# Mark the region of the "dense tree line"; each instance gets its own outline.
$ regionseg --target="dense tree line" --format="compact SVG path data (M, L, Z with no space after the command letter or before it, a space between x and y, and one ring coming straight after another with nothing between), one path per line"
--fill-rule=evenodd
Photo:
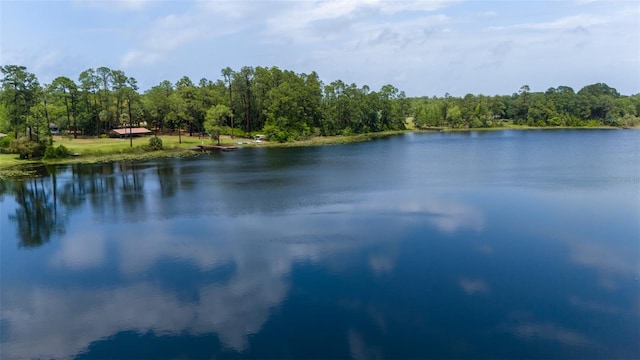
M629 96L622 96L616 90L603 83L598 83L583 87L577 93L570 87L565 86L553 87L544 92L531 92L529 86L522 86L518 92L511 95L503 95L489 96L468 94L461 98L446 95L442 98L424 98L412 99L412 111L416 125L424 128L435 127L474 128L503 126L505 122L517 125L548 127L559 126L634 126L640 124L640 94Z
M200 79L196 84L186 75L174 83L166 80L140 93L136 79L119 70L102 67L82 71L76 80L60 76L48 84L40 84L35 74L29 72L24 66L8 65L0 67L2 74L0 94L0 131L11 134L17 147L40 146L50 140L49 124L53 123L68 135L104 136L113 128L145 126L159 133L209 133L215 138L223 134L246 136L260 132L275 141L288 141L312 136L362 133L404 129L408 118L412 116L417 127L441 127L470 128L503 126L504 122L534 126L584 126L597 125L630 126L639 124L640 95L622 96L616 90L602 83L586 86L577 92L563 85L543 92L531 92L526 84L517 93L502 96L468 95L460 97L407 98L404 93L391 85L384 85L378 91L337 80L325 85L316 73L304 74L272 67L244 67L236 71L229 68L222 69L218 80Z
M111 129L129 126L145 126L160 133L197 133L214 131L233 135L248 136L258 131L263 132L271 139L281 141L306 138L315 135L330 135L379 131L404 128L409 105L404 93L390 85L386 85L376 92L365 86L361 88L354 84L348 85L341 81L335 81L327 85L323 84L317 73L301 74L275 67L243 67L238 72L226 67L221 72L221 79L214 81L203 78L196 84L186 75L175 83L165 80L140 94L135 79L118 70L102 67L83 71L76 81L66 77L58 77L49 84L40 84L35 75L22 66L8 65L0 68L3 75L0 97L0 131L10 132L16 139L23 136L34 142L48 135L49 124L54 123L68 134L98 136L107 134Z

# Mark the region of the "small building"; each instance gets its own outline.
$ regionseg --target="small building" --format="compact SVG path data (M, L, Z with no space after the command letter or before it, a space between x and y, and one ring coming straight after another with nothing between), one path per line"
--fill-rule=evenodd
M122 137L137 136L148 135L152 133L153 132L148 129L139 127L136 127L132 128L124 128L112 129L109 134L113 137Z

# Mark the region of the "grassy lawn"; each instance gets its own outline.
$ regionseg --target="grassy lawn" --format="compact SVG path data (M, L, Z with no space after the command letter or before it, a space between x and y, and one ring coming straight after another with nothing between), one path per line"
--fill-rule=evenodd
M21 160L16 154L0 154L0 179L12 177L29 176L32 172L29 165L42 164L96 163L101 162L142 160L165 157L188 156L198 155L189 148L202 144L212 144L212 139L193 137L183 135L181 141L177 136L163 135L162 138L164 150L154 151L147 151L142 147L148 143L151 136L134 138L132 148L129 139L111 138L71 138L59 136L54 136L54 146L63 145L69 149L72 154L78 155L62 159L48 160ZM225 145L234 144L240 141L246 142L250 146L250 139L222 137L221 144Z
M28 163L24 160L19 159L18 154L0 154L0 167L8 167Z
M39 160L20 160L15 154L0 154L0 178L16 176L26 176L30 173L26 165L42 163L49 164L92 163L119 161L129 161L168 157L194 156L200 154L190 149L198 145L215 143L209 138L184 135L181 140L176 136L164 135L160 137L163 143L163 150L155 151L149 151L142 148L149 143L150 136L133 138L133 147L130 143L130 139L110 138L74 138L58 136L54 136L54 146L64 145L74 156L62 159ZM270 142L268 141L257 143L250 139L237 137L232 139L228 136L221 136L221 145L238 145L242 147L292 147L329 145L368 141L377 138L402 133L406 131L388 131L384 132L343 136L315 137L307 140L284 143Z
M373 133L350 135L322 136L314 137L307 140L301 140L283 143L271 142L265 142L257 144L253 144L253 146L280 147L289 147L312 146L335 145L369 141L378 138L394 135L405 133L408 132L405 130L399 130L395 131L386 131Z
M139 137L133 139L133 148L130 144L130 139L110 138L79 138L77 139L58 136L54 136L54 146L63 145L69 149L72 153L77 153L82 156L87 155L101 155L131 153L140 152L141 147L148 144L150 137ZM175 150L188 149L197 145L204 144L211 144L211 138L199 138L196 136L191 137L187 135L183 135L180 143L178 136L163 135L159 136L162 140L164 148L168 150ZM233 140L229 138L221 138L222 144L231 144L241 140Z

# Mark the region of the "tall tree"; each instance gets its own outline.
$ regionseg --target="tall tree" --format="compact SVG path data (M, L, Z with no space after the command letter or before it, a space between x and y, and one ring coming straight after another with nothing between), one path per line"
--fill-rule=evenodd
M78 81L79 79L81 94L85 104L85 110L88 117L94 120L95 126L93 130L95 135L99 136L100 132L99 119L100 121L97 94L100 88L100 79L96 72L92 67L80 73ZM91 97L93 100L93 104L91 104Z
M204 118L204 112L203 103L197 88L188 76L183 76L176 84L175 88L177 93L183 100L185 107L185 112L187 116L183 119L189 124L189 135L193 136L194 125L199 129L201 129Z
M132 106L132 102L138 99L138 92L137 94L138 87L136 79L132 77L126 79L124 90L124 96L127 101L127 105L129 125L129 129L130 147L132 147L133 136L132 131L133 125Z
M101 121L105 121L105 132L108 132L108 126L111 119L111 115L109 110L110 96L110 87L112 83L112 70L107 67L100 67L96 69L96 74L98 77L100 84L101 88L101 95L102 109L99 115Z
M253 78L254 73L254 69L252 67L248 67L244 66L246 67L242 67L240 73L237 73L239 78L240 87L242 88L244 96L242 98L245 110L246 126L246 131L251 137L251 130L252 132L251 123L251 82Z
M26 66L10 65L0 67L0 71L3 75L1 82L3 91L1 92L2 99L5 104L10 125L14 133L14 138L17 139L21 131L26 130L26 122L31 106L35 104L37 100L37 93L39 89L39 84L36 76L32 73L28 72Z
M70 120L71 116L73 118L74 130L74 138L77 138L78 129L77 125L76 110L76 105L78 92L77 85L70 79L66 77L58 77L51 83L51 88L56 92L60 93L64 101L66 111L67 125L67 129L69 129L71 121Z
M170 98L173 92L174 92L173 85L170 81L164 80L159 84L151 88L145 92L143 99L144 106L146 110L153 122L156 132L160 130L164 130L166 118L171 110L171 102Z
M229 93L229 102L228 106L230 111L229 119L231 130L231 138L234 138L234 132L233 134L234 126L233 112L232 101L232 78L234 73L232 69L229 67L227 67L221 70L221 74L223 75L225 83L227 84Z
M128 92L127 87L128 78L124 72L120 70L111 70L111 76L113 87L114 92L116 97L116 119L120 122L122 122L121 119L123 113L123 109L125 97Z

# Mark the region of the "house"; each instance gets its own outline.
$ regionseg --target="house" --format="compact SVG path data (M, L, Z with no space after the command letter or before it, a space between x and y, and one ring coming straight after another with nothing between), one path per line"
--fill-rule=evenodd
M147 135L152 133L149 129L137 127L133 127L135 128L124 128L112 129L109 134L113 137L121 137L136 136Z

